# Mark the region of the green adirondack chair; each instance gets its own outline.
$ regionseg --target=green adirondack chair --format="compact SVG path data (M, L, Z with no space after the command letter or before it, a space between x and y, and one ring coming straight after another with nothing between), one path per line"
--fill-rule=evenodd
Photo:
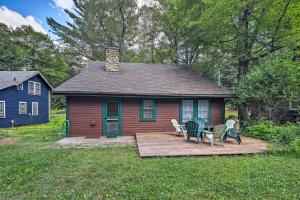
M223 146L224 141L224 137L226 132L227 126L223 124L219 124L221 125L216 125L214 128L213 132L205 131L204 130L205 136L210 140L212 147L215 143L216 139L220 139L220 140Z
M187 142L189 142L190 137L193 137L197 138L197 144L199 143L200 137L202 141L202 131L199 130L199 124L197 122L193 121L189 121L185 123L185 126L187 134Z
M233 119L229 119L226 121L227 131L226 129L226 134L224 139L226 140L226 137L229 137L235 139L238 143L239 144L241 143L241 139L240 136L241 130L236 128L235 129L236 121Z

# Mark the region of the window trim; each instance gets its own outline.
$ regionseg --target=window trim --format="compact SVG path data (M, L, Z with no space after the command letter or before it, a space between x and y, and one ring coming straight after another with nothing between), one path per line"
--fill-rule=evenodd
M1 115L0 118L2 119L6 118L6 102L4 101L0 101L0 103L3 103L4 104L3 108L4 106L3 112L4 110L3 114L4 112L3 118Z
M297 100L292 100L294 101L289 102L289 110L294 111L300 110L299 109L299 107L293 107L293 102L300 102L300 99L295 99Z
M19 114L27 114L27 102L19 102ZM21 104L25 104L25 111L26 112L22 113L20 107L21 109Z
M210 117L210 101L207 99L197 99L197 118L199 118L199 101L207 101L208 110L207 111L207 118L203 118L203 119L206 123L210 123L211 120L210 119L211 115ZM207 119L207 121L204 120ZM200 111L201 113L201 110Z
M24 90L24 88L23 83L21 83L17 85L17 90L21 90L19 91ZM21 88L18 87L21 85Z
M41 89L42 91L41 87L41 83L39 82L32 81L28 81L28 93L30 95L41 96L41 91L42 93ZM33 93L30 93L30 85L29 87L30 84L29 83L33 83ZM39 94L36 90L37 86L36 88L37 83L39 86Z
M157 105L155 100L153 99L142 99L140 103L140 121L143 122L155 122L157 119ZM144 118L144 101L147 100L151 100L153 102L152 117L153 118Z
M39 106L38 102L32 102L32 107L31 112L32 110L31 115L34 116L38 116L39 114L39 108L38 104ZM37 106L37 114L35 115L33 115L34 111L33 113L33 105L36 104Z
M39 82L34 82L34 95L41 96L41 83ZM39 86L39 93L37 93L36 87L37 83Z
M210 99L193 99L187 98L185 99L181 99L180 104L180 114L179 112L180 118L180 123L182 124L184 123L182 117L183 119L183 101L186 100L193 100L193 120L196 120L198 117L198 101L201 100L207 100L208 102L208 122L205 123L205 126L210 126L211 122L211 111L212 109L211 104L212 106L211 101Z
M33 81L28 81L28 94L31 95L35 95L35 82ZM31 94L30 89L30 83L33 83L33 91Z

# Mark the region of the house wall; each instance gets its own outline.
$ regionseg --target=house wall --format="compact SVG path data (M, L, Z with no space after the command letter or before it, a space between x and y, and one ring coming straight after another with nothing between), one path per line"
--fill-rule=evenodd
M99 97L68 97L68 118L70 121L71 126L70 133L71 136L81 136L94 137L98 137L102 136L102 99ZM91 123L95 120L96 124L97 125L93 126L92 127Z
M122 106L122 135L133 135L138 132L152 132L159 131L163 132L174 131L174 129L169 121L174 118L179 122L180 103L180 99L156 99L157 107L157 118L155 122L140 122L140 105L141 99L135 98L121 98ZM99 137L103 135L102 108L102 98L100 97L68 96L68 116L71 126L70 136L74 136ZM224 113L223 111L224 99L210 99L211 105L211 127L212 127L223 122L224 118ZM93 127L92 124L96 124Z
M40 77L37 75L23 82L23 90L17 90L16 86L12 86L2 90L0 90L0 101L5 101L6 113L6 118L0 118L0 128L7 127L11 127L11 120L15 121L17 125L24 125L38 123L49 122L49 88ZM33 81L41 83L41 96L32 95L28 95L28 81ZM27 114L19 114L19 102L27 102ZM32 102L38 102L38 110L39 116L33 116L29 115L32 111Z

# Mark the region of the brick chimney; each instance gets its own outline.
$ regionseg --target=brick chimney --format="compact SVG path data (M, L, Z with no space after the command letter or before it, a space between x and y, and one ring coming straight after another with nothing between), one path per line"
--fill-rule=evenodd
M119 49L116 47L108 47L106 50L106 71L109 72L118 72L119 70Z

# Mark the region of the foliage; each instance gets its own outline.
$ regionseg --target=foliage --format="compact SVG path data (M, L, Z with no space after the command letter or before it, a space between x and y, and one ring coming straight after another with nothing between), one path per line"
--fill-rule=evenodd
M263 61L243 78L239 86L237 91L239 99L238 100L239 102L247 105L250 111L252 119L257 119L263 117L274 121L275 122L281 122L285 120L282 118L283 114L289 111L288 101L289 102L293 100L299 98L300 85L299 80L300 72L300 68L298 63L292 61L289 57L283 56L275 56L268 58Z
M296 138L291 144L290 149L290 151L296 153L298 155L300 155L300 138Z
M57 47L49 37L39 32L35 32L32 28L28 26L24 26L14 29L8 28L5 24L0 24L0 49L1 53L0 60L0 70L17 70L40 71L46 78L52 86L56 87L64 81L69 78L73 75L77 73L76 69L71 68L69 60L65 57L61 50Z
M34 131L37 127L45 125L35 125L22 128L23 133L11 128L8 135L15 134L23 138L15 144L9 145L0 145L0 194L3 199L135 199L262 199L299 199L299 177L300 163L299 159L284 155L269 155L219 156L203 157L157 158L141 159L138 155L135 147L114 147L87 149L69 149L57 147L53 142L61 137L57 132L47 132L48 138L44 139L40 136L46 133L46 129Z
M94 60L96 59L103 60L105 53L105 48L108 46L115 46L119 47L121 56L122 57L123 52L133 39L135 32L135 28L137 21L137 3L133 0L110 0L106 1L100 0L90 0L88 1L74 0L75 7L74 10L64 10L71 20L65 25L60 24L52 18L46 18L54 34L58 35L63 42L70 45L79 54L87 58Z
M292 124L276 125L272 122L270 121L261 121L261 122L255 125L249 126L244 130L244 133L249 136L254 137L268 141L269 141L274 144L283 146L285 151L291 151L296 153L300 153L299 149L300 129L300 123L296 124Z

